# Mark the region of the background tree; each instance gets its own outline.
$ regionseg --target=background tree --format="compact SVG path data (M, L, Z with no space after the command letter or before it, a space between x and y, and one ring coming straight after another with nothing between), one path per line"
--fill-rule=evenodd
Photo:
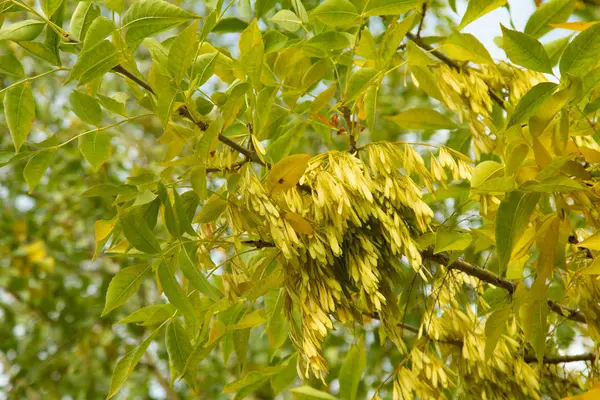
M454 1L392 0L258 1L43 1L0 0L0 73L2 102L0 244L0 353L3 363L0 383L7 398L234 398L524 398L597 397L599 302L598 166L600 162L597 109L600 77L600 25L594 22L599 9L593 0L539 0L523 31L503 25L497 41L511 63L494 59L478 39L462 29L490 12L512 12L507 1L471 0L458 12Z

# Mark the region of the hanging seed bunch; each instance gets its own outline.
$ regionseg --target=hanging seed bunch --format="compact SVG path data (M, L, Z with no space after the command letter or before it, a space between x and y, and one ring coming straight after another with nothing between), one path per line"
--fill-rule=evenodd
M266 222L255 230L262 240L272 242L281 252L281 259L284 266L288 317L293 321L295 311L300 316L301 328L291 324L290 335L306 359L306 373L310 370L320 378L327 370L321 350L321 343L333 325L332 317L344 323L363 322L363 315L377 315L389 337L401 351L406 351L397 326L399 315L398 301L393 291L393 283L401 267L401 258L417 269L421 263L421 257L415 238L429 230L434 213L422 199L422 187L432 191L437 179L449 177L463 179L470 176L471 169L467 159L445 148L428 169L423 159L411 146L379 142L362 148L359 157L349 153L332 151L309 159L303 155L291 156L276 165L263 183L249 169L242 184L242 202L248 210L261 216ZM284 181L298 174L297 185L287 188ZM284 169L279 168L280 163L289 163ZM285 173L274 176L276 169ZM416 182L411 176L420 176Z
M547 81L543 74L533 71L521 69L509 64L501 62L497 65L491 66L482 65L480 69L466 68L459 70L444 64L435 69L436 79L447 106L458 114L462 120L467 122L472 135L475 156L477 160L481 154L489 153L494 148L494 140L490 135L490 131L495 131L491 118L494 102L490 94L490 90L499 95L507 93L510 101L514 104L532 87L541 82Z

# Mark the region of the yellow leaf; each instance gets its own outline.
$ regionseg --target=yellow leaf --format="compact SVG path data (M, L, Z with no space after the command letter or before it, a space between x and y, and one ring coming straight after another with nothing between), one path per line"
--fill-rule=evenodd
M27 255L28 260L33 263L38 263L42 261L46 258L47 254L45 246L43 241L37 240L36 241L26 246L25 247L25 251Z
M549 25L555 28L571 30L578 31L582 31L599 22L600 22L600 21L593 21L589 22L566 22L562 23L550 24Z
M586 275L600 275L600 257L596 258L595 258L593 262L587 267L583 268L582 273Z
M285 216L285 218L295 231L301 233L311 236L314 232L310 223L298 214L292 212L288 212Z
M106 249L106 253L112 253L125 254L129 248L129 243L127 239L124 239L111 248L107 250Z
M95 233L95 242L99 242L106 238L112 231L115 225L113 221L103 220L97 220L95 223L94 229Z
M271 193L276 193L293 187L297 184L307 168L310 155L306 154L297 154L295 155L287 156L273 166L266 179L266 184Z
M594 234L578 244L577 246L580 247L586 248L592 250L600 250L600 231L598 231L594 233Z
M586 160L590 163L600 163L600 152L596 150L592 149L588 147L581 146L579 149L583 155Z

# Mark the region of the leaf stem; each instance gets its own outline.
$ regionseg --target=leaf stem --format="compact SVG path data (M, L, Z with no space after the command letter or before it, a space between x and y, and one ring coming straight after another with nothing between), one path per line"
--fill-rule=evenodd
M35 76L26 78L13 84L12 84L5 88L0 90L0 94L12 88L21 84L29 82L38 79L56 72L65 70L69 70L68 68L60 67L55 69L54 69Z
M128 122L145 117L152 116L155 114L149 113L131 117L130 117L112 124L103 127L97 128L83 132L77 135L76 135L62 143L53 147L55 148L59 148L81 137L91 133L100 132L120 125L124 123Z

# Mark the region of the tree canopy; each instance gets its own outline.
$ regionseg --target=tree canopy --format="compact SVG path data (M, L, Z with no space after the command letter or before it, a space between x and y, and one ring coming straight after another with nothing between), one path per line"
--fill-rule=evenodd
M279 0L96 0L0 0L0 173L0 392L17 399L180 398L414 399L467 398L485 399L598 398L600 327L600 135L600 7L597 0L538 0L524 27L513 22L514 2L503 0ZM468 31L469 24L502 12L509 22L493 28L502 57Z

